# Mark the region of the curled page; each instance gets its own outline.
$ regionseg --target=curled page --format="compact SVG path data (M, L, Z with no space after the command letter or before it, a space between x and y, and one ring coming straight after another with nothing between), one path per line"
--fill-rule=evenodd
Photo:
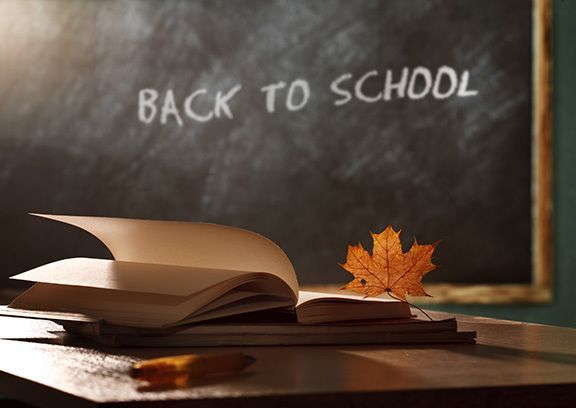
M105 244L117 261L168 265L234 271L270 273L277 276L288 284L297 299L298 284L293 267L285 253L272 241L254 232L232 227L213 224L173 221L163 221L100 217L31 214L41 217L69 224L85 230L95 236Z

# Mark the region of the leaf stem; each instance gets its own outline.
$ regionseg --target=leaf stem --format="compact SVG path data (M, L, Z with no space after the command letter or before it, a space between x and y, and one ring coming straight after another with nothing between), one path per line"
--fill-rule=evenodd
M417 306L411 303L406 300L401 299L393 295L392 294L390 291L386 291L387 294L392 298L399 301L407 303L408 305L417 309L421 312L428 318L431 320L429 321L434 321L434 319L424 311L424 310Z

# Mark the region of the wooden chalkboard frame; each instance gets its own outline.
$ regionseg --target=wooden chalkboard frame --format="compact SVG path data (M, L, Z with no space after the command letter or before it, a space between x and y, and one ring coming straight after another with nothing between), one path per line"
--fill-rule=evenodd
M552 0L534 0L534 12L533 45L534 49L533 72L534 93L533 106L533 167L532 171L533 219L532 235L533 267L531 284L483 285L431 285L430 291L435 295L428 303L540 303L552 301L553 264L552 253L552 122L551 95L551 20Z
M545 303L552 300L553 268L552 252L553 248L552 237L552 121L551 98L551 20L552 0L533 0L533 85L533 100L532 151L533 162L532 171L532 282L528 284L493 284L477 285L455 284L426 284L427 291L434 297L412 299L415 303L432 304L444 303L473 304ZM316 290L338 290L334 285L307 285L308 288Z

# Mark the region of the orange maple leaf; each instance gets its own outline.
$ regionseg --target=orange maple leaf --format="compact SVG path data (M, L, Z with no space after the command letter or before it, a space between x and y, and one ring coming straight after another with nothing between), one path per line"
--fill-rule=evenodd
M424 289L421 281L423 276L438 267L432 263L432 255L438 243L421 245L415 240L411 248L407 253L403 253L400 238L400 232L397 232L389 225L385 230L378 234L371 233L373 241L373 251L372 255L359 244L355 246L349 245L346 263L339 265L356 277L343 288L370 296L377 296L385 292L406 301L406 295L419 296L430 296Z

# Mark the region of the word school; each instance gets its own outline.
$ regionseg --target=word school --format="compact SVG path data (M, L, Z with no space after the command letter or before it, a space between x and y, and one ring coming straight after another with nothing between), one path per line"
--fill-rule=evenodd
M462 98L477 96L478 91L470 88L470 74L467 69L459 73L452 67L442 66L435 71L425 67L418 67L411 69L406 67L397 72L390 70L381 73L375 69L358 76L346 72L330 82L329 90L334 96L333 105L337 107L343 106L355 100L364 103L381 103L402 98L413 100L428 98L439 100L457 97ZM226 91L217 91L214 95L204 88L195 90L178 103L172 89L168 89L162 96L158 90L149 88L140 90L138 96L138 120L146 124L150 124L157 120L164 125L173 122L182 127L185 119L196 122L206 122L217 119L234 119L231 103L242 91L242 84L237 84ZM304 79L296 79L289 83L282 81L265 85L259 89L263 96L263 104L267 113L271 114L280 110L295 112L305 108L312 96L309 82ZM381 82L380 92L367 93L365 84L368 80ZM207 101L212 105L213 109L206 109Z

